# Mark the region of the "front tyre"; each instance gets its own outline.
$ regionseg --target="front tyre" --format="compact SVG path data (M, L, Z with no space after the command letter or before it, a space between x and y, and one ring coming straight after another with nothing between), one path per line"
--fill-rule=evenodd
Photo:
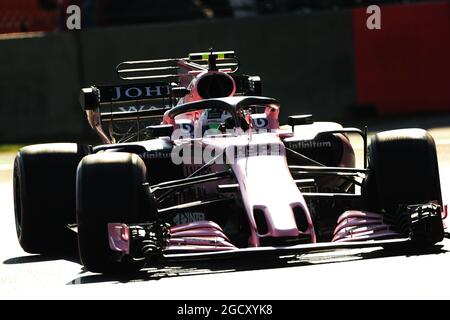
M146 166L140 157L135 154L118 152L106 152L87 156L80 162L77 173L77 215L79 252L81 260L87 270L98 273L125 273L137 271L144 266L144 260L135 261L129 257L121 258L118 253L112 251L109 245L107 224L116 222L125 223L136 223L144 217L143 198L145 194L143 185L146 180Z
M371 210L383 211L394 214L401 206L425 204L433 202L443 207L436 148L433 138L427 131L422 129L401 129L377 133L372 139L369 150L369 167L370 171L367 181L367 194ZM443 237L443 231L442 220L440 216L435 219L427 219L423 221L432 222L433 228L425 228L431 233L427 236L431 242L439 242ZM421 236L423 244L427 242L424 236Z

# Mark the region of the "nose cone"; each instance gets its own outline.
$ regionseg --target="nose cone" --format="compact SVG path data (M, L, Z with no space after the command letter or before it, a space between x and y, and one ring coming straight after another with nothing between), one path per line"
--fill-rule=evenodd
M314 231L311 218L304 199L294 181L289 171L284 153L284 146L280 145L280 150L279 154L250 156L239 159L233 164L233 170L239 183L242 196L245 205L252 231L252 236L250 241L253 245L258 246L262 237L296 237L302 234L309 234L311 237L311 242L315 242ZM297 210L306 216L301 219L307 221L308 225L305 232L299 231L293 209L299 207L303 210Z

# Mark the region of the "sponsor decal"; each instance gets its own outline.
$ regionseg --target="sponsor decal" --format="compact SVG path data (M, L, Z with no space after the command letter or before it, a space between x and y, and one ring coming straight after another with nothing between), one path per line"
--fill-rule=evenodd
M129 87L125 86L119 86L113 87L113 91L111 101L131 100L135 99L152 98L162 97L170 95L170 87L167 85L148 85L146 86L133 86Z
M297 141L295 142L291 142L287 144L287 147L291 149L306 149L325 148L331 148L332 146L331 142L329 141Z
M171 158L171 152L159 151L149 151L141 154L140 157L144 160L156 159Z
M258 129L262 128L266 128L267 127L269 123L268 119L264 118L252 118L254 126Z
M159 107L155 106L143 105L131 105L127 106L124 106L118 107L118 110L124 112L136 112L152 110L157 110L162 108L165 109L170 109L170 106L165 106Z
M173 219L173 220L176 225L189 223L198 221L202 221L205 220L205 213L199 212L181 212L183 213L178 213Z

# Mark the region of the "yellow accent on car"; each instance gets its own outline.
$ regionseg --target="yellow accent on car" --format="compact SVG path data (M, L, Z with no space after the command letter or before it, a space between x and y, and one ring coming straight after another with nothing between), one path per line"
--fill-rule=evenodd
M206 61L208 60L211 53L207 52L209 53L190 53L189 56L189 60L194 61ZM221 60L229 58L234 58L234 51L223 51L221 52L213 52L212 54L217 57L215 58Z

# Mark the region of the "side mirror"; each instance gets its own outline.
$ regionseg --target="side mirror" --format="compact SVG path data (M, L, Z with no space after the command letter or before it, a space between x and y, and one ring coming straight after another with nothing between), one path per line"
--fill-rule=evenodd
M253 95L260 96L262 95L262 82L260 77L258 76L251 76L248 78L248 82L249 90Z
M191 91L184 87L173 87L172 90L172 96L175 98L181 98L185 96L190 93L190 92Z
M174 130L173 126L170 124L168 125L154 125L148 126L145 128L149 131L147 131L150 136L153 137L171 136Z
M93 86L92 87L86 88L82 88L80 94L80 103L83 110L93 110L99 107L100 99L100 93L99 89Z
M303 125L312 124L313 122L311 113L306 115L299 115L289 116L288 119L288 125L289 125L293 128L297 125Z

